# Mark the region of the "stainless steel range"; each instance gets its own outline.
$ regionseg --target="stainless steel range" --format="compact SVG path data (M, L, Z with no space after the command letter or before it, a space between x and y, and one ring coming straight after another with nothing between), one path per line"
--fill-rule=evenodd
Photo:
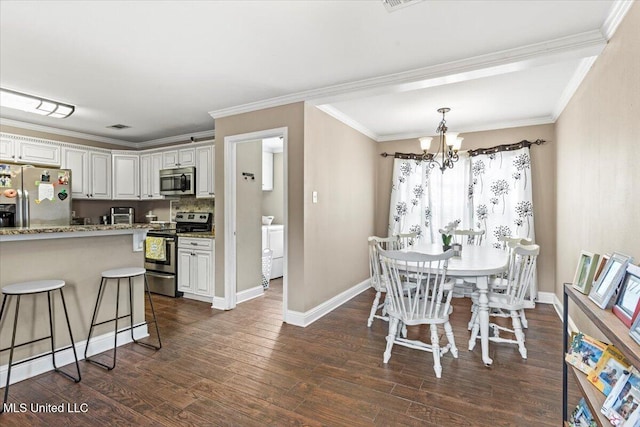
M150 291L155 293L173 297L179 297L184 294L178 291L177 284L178 263L176 246L179 233L211 232L213 214L206 212L178 212L176 215L175 228L150 230L147 235L145 258L145 265Z

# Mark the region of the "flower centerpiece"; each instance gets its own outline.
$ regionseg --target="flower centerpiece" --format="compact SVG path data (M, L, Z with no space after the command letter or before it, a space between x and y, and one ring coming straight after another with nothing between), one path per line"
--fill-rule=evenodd
M453 231L457 228L461 221L459 219L454 221L449 222L444 228L439 230L441 234L443 245L443 250L445 251L451 248L451 243L453 235Z

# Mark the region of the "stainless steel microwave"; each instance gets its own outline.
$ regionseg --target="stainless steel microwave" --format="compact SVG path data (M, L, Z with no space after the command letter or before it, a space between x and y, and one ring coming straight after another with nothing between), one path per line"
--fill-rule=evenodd
M165 195L195 195L195 167L186 167L184 168L166 169L160 170L160 194Z

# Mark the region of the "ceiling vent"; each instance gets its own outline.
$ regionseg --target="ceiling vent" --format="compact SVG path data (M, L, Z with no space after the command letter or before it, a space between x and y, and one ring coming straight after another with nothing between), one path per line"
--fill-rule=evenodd
M392 12L403 8L409 6L416 4L424 0L382 0L382 2L386 8L388 12Z
M129 126L121 124L113 124L115 125L107 126L107 128L110 128L118 130L126 129L132 127L130 126Z

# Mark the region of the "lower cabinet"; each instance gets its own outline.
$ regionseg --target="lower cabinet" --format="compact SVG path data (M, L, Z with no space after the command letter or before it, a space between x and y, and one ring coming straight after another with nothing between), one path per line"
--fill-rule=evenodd
M209 238L194 238L178 237L178 290L184 293L184 297L208 302L211 302L214 295L214 240Z

